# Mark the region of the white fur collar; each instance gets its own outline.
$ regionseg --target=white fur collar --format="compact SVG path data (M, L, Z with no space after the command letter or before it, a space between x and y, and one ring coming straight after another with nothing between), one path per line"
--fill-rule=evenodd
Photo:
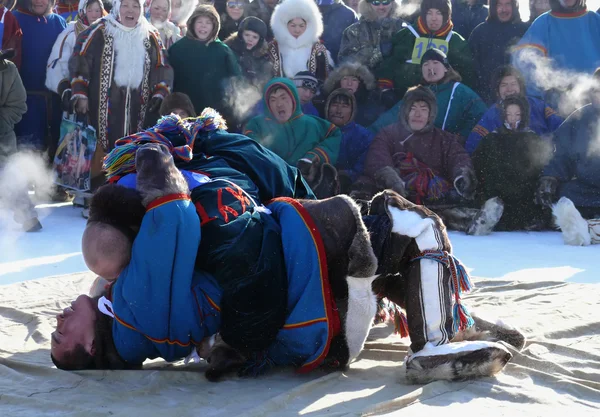
M318 41L323 31L323 24L321 14L314 0L285 0L277 5L271 17L271 26L275 37L280 47L292 48L293 49L309 47ZM287 23L291 20L298 17L304 19L307 23L306 31L298 38L294 38L289 32L287 28Z

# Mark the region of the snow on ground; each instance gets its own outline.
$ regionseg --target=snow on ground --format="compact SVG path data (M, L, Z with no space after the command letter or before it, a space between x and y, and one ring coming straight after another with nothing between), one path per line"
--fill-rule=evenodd
M528 232L496 233L483 237L467 236L461 233L452 232L450 236L454 249L454 253L474 276L515 280L539 279L540 275L549 280L565 280L570 282L585 283L600 282L598 271L600 267L600 246L578 247L570 247L563 244L560 232ZM43 228L40 232L25 234L9 217L0 215L0 285L78 272L87 271L81 255L80 240L85 224L80 208L75 208L69 203L64 204L38 205L38 211Z

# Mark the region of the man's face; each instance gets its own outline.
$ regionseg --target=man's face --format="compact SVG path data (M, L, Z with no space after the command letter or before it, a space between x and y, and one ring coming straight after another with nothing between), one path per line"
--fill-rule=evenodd
M383 0L383 1L378 4L379 5L370 4L371 7L379 19L382 19L388 16L390 12L392 7L392 3L391 1Z
M429 112L430 114L429 106L423 101L416 101L411 107L408 117L408 124L410 128L414 133L420 131L426 127L429 119Z
M425 81L430 84L434 84L440 81L444 77L448 70L441 61L433 60L429 60L424 62L422 66L422 74Z
M499 95L502 100L511 95L517 95L521 93L519 83L515 75L510 75L502 78L499 87Z
M275 118L279 123L284 123L288 121L291 117L293 113L294 107L294 103L292 98L290 94L285 89L281 88L270 94L268 104L269 109Z
M345 76L341 79L340 83L340 87L343 88L350 90L354 95L358 89L360 84L360 80L356 77L352 76Z
M139 2L135 0L123 0L120 7L119 11L120 17L120 22L124 27L132 28L136 26L140 17L141 12L141 8Z
M518 124L521 120L522 115L521 114L521 110L519 106L514 104L510 104L506 109L506 121L509 125L511 129L511 130L515 130L517 128Z
M303 87L297 87L298 94L302 105L304 105L310 102L311 102L315 95L315 91L314 93L313 90Z
M350 119L352 115L352 108L349 102L344 101L339 99L334 99L330 104L328 114L328 119L337 126L340 127L344 126L349 123Z
M513 10L512 5L512 0L498 0L496 8L497 8L497 13L499 21L504 23L512 21Z
M156 22L163 22L167 20L169 11L168 6L167 0L154 0L150 9L150 15L151 21Z
M49 1L50 0L32 0L31 6L32 8L32 12L37 15L44 15L48 11Z
M92 299L85 295L80 295L68 308L64 309L62 313L56 316L57 321L56 330L51 335L51 355L60 361L66 353L71 352L78 345L82 345L87 352L93 355L94 353L93 348L95 325L97 317L96 308Z
M431 8L427 11L426 16L426 24L428 29L433 32L438 31L442 26L444 22L443 16L440 10Z

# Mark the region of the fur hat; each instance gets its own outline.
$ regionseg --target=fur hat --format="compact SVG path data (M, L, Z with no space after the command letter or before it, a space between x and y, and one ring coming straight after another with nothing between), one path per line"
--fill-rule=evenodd
M220 19L219 15L214 6L210 5L203 4L198 6L193 12L187 21L187 29L186 36L187 36L195 40L198 40L194 31L194 23L197 18L202 16L207 17L212 21L213 25L213 30L206 41L208 43L213 42L217 37L218 33L220 30Z
M342 79L346 76L354 76L360 80L366 90L371 90L375 88L375 78L368 67L358 62L344 62L335 69L328 77L324 84L324 89L326 93L328 93L339 87Z
M191 117L196 117L196 113L193 105L188 95L180 92L175 92L166 96L162 102L158 113L162 116L169 115L175 109L180 109L184 111Z
M424 24L426 24L426 16L429 9L437 9L443 14L444 24L451 20L452 9L452 5L450 0L423 0L421 4L420 15L422 19Z
M293 47L298 47L311 45L318 41L323 32L323 25L322 16L314 0L285 0L276 6L271 17L270 23L275 39L282 45ZM299 38L295 38L288 32L287 23L295 18L302 18L306 23L306 30Z
M509 105L516 105L520 107L521 113L521 119L517 128L518 131L528 130L530 119L530 108L528 100L525 96L517 96L513 95L508 97L501 102L502 121L506 122L507 118L506 111Z
M511 65L506 65L497 69L494 74L493 81L494 91L498 99L500 99L499 94L499 87L501 82L504 77L509 76L515 76L519 84L521 95L526 95L526 90L525 79L519 70L515 67Z
M346 98L349 102L352 109L350 118L348 123L352 122L355 118L357 109L357 104L354 95L349 89L339 88L330 93L326 101L325 108L325 118L329 119L329 108L331 103L338 97L342 97Z
M266 24L262 20L257 17L251 16L244 18L241 22L239 26L238 32L238 37L243 37L243 31L248 30L257 33L260 37L259 44L261 39L265 39L267 35L267 28Z
M408 117L412 106L415 102L422 101L428 105L429 109L429 117L426 127L419 132L426 132L433 129L435 119L437 115L437 104L436 97L432 91L428 88L421 85L409 88L403 97L399 115L401 124L408 130L412 132L408 123Z

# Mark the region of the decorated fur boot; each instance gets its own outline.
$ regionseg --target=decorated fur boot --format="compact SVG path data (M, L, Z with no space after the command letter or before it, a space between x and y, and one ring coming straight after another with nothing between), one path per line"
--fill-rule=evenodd
M579 246L586 246L592 244L600 244L600 219L585 220L581 215L570 199L563 197L552 207L552 212L555 218L556 226L561 230L564 242L568 245Z

